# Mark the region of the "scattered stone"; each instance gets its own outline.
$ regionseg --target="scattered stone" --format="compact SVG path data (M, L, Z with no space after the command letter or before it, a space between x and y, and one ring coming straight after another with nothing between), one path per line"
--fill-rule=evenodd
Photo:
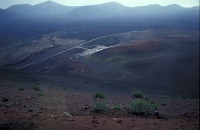
M82 106L84 107L81 109L86 110L92 108L87 104Z
M155 110L154 115L157 119L164 119L164 118L161 114L160 112L156 111Z
M2 98L3 103L4 102L8 102L9 99L7 98Z
M26 100L31 100L31 97L29 96L27 96Z
M1 110L7 109L4 107L0 107L0 111Z
M14 100L17 102L21 100L19 99Z
M53 119L59 118L59 116L54 116L51 118L55 118Z
M103 123L107 123L105 119L102 119L102 121Z
M95 116L93 116L93 119L99 119Z
M45 113L42 111L38 111L38 113Z
M120 123L124 120L121 119L113 118L114 121L116 121L116 123Z
M68 121L74 121L76 120L72 118L68 118Z
M119 119L115 122L120 123L122 123L123 120L121 119Z
M90 112L84 112L84 115L90 115Z
M114 121L118 120L116 119L118 118L113 118Z
M67 112L64 112L64 114L62 114L62 117L68 117L72 118L72 115Z
M28 111L29 112L33 112L34 111L31 107Z
M20 105L19 102L15 102L15 104L13 104L19 106Z
M94 120L93 118L92 123L99 124L99 121L95 119Z
M6 108L11 107L15 104L12 103L9 103L4 105Z

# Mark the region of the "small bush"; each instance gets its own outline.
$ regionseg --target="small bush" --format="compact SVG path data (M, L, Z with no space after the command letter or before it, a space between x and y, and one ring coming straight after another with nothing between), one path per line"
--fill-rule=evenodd
M40 86L36 85L38 86L33 86L33 90L37 91L41 91L42 90Z
M120 105L117 105L112 108L115 110L120 111L124 108Z
M100 102L96 102L94 106L93 107L93 111L97 113L102 113L106 111L107 109L107 105L104 103Z
M154 107L153 111L156 110L158 110L158 106L159 108L158 104L154 103L155 104L152 104L153 109Z
M21 87L17 90L21 91L25 91L25 88L23 87Z
M161 99L168 99L169 97L165 95L160 96Z
M150 114L155 111L158 107L158 106L157 104L153 104L144 100L140 100L142 99L135 101L133 101L129 106L129 111L131 114L142 115L146 115Z
M149 101L151 100L149 97L145 96L144 95L144 100Z
M94 97L97 98L105 99L106 98L105 94L99 91L98 91L94 93Z
M133 91L131 94L133 98L144 98L145 96L144 92L140 91Z

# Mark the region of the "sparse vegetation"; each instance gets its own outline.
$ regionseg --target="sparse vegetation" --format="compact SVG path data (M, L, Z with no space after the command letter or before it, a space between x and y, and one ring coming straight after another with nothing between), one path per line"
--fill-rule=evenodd
M112 108L115 110L120 111L124 108L120 105L117 105Z
M35 86L33 86L33 90L37 91L41 91L42 90L41 86L37 85Z
M152 104L156 104L153 98L149 98L145 97L145 100L151 103Z
M144 98L145 96L144 92L140 91L133 91L131 94L133 98Z
M144 98L146 101L150 101L151 99L149 97L145 96Z
M94 93L94 97L97 98L105 99L106 98L105 94L99 91L98 91Z
M93 107L93 111L97 113L102 113L106 111L107 109L107 105L105 103L101 102L96 102L94 106Z
M161 98L159 99L168 99L169 97L165 95L163 95L159 97Z
M129 106L129 111L131 114L142 115L147 115L153 113L158 107L158 105L157 104L153 104L147 101L140 99L139 100L133 101Z
M21 87L17 90L21 91L25 91L25 88L23 87Z

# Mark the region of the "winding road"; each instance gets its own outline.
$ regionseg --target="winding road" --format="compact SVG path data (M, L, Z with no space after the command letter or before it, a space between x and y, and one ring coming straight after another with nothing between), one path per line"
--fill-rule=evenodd
M24 65L16 68L18 70L28 67L35 64L43 61L51 58L59 55L64 53L73 49L78 48L81 46L94 41L96 40L110 36L122 34L127 33L134 32L136 31L128 31L130 32L126 32L114 34L102 36L91 40L83 43L79 45L66 50L60 52L52 55L50 56L37 61Z

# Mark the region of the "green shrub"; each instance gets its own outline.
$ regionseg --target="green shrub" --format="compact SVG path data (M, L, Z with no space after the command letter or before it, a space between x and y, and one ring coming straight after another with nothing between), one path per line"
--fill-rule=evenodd
M21 87L17 90L21 91L25 91L25 88L23 87Z
M159 108L158 104L154 103L155 104L152 104L153 109L154 107L153 111L156 110L158 110L158 106Z
M104 103L100 102L96 102L94 106L93 107L93 111L97 113L102 113L106 111L107 109L107 105Z
M40 91L42 90L40 86L36 85L38 86L33 86L33 90Z
M144 100L149 101L151 100L149 97L145 96L144 95Z
M105 94L99 91L98 91L94 93L94 97L97 98L105 99L106 98Z
M165 95L160 96L161 99L168 99L169 97Z
M155 111L158 107L158 106L157 104L153 104L144 100L140 100L142 99L134 101L129 105L128 109L129 107L129 111L131 114L142 115L146 115L150 114Z
M112 108L115 110L120 111L124 108L120 105L117 105Z
M140 91L133 91L131 94L133 98L144 98L145 96L144 92Z

